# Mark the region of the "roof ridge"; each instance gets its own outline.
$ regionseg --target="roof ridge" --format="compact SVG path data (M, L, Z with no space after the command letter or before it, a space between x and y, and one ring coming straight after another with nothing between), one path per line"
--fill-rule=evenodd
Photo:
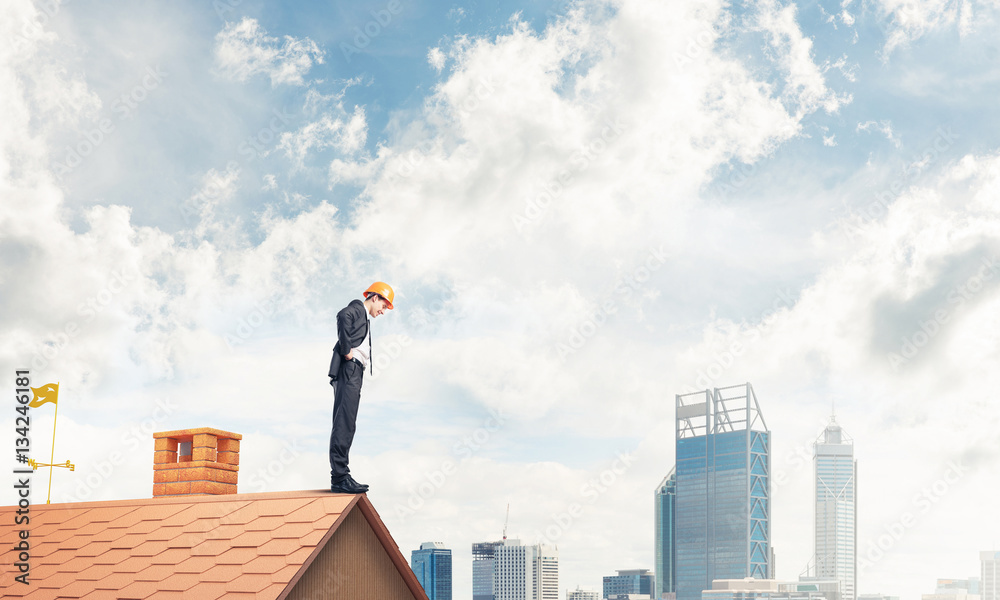
M42 511L71 509L76 510L94 508L104 508L112 506L142 506L152 504L167 504L201 502L226 502L261 499L290 498L313 498L337 495L332 493L327 489L284 491L228 494L222 495L195 495L167 496L83 502L70 502L47 504L31 504L31 511ZM16 505L0 506L0 512L17 509Z

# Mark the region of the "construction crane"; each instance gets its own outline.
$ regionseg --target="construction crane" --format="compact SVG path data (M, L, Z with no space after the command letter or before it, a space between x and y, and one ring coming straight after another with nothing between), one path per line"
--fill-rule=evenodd
M507 540L507 530L509 519L509 508L510 504L508 502L506 512L505 522L503 530L503 540Z

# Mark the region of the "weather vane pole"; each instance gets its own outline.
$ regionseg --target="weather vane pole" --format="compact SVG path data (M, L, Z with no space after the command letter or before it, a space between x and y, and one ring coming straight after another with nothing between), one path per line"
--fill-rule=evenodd
M55 404L55 412L53 424L53 433L50 460L50 464L42 463L29 459L30 466L34 469L41 467L48 467L50 472L46 504L50 504L53 467L64 467L74 471L76 467L68 460L62 464L54 464L54 454L55 438L58 410L58 398L59 382L53 384L48 384L32 389L34 396L33 400L27 405L32 408L37 408L46 403L50 402Z

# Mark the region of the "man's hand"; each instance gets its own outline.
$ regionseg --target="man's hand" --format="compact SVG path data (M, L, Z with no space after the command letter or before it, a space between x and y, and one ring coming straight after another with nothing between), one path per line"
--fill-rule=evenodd
M352 361L353 359L353 349L343 358L348 361Z

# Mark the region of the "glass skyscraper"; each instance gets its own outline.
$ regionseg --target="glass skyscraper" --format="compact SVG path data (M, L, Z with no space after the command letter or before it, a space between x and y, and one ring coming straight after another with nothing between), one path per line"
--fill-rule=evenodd
M654 550L655 562L655 587L653 598L660 599L663 593L675 593L675 560L676 554L674 529L675 525L676 479L675 471L671 470L670 474L657 487L654 498L655 546Z
M652 595L654 585L654 575L647 569L633 569L631 570L617 570L617 575L603 577L603 597L607 598L622 595Z
M498 547L503 545L503 541L472 543L473 593L473 600L495 600L494 585L494 575L496 560L495 552Z
M857 540L856 536L857 506L856 486L857 464L854 458L852 441L831 416L830 423L815 444L815 551L816 579L839 580L842 600L856 600Z
M711 589L713 580L746 578L767 579L773 576L771 537L770 436L751 385L747 384L676 396L676 501L675 505L676 587L677 600L700 600L703 590Z
M452 600L452 557L451 550L445 548L442 542L426 542L421 544L420 549L411 552L411 568L430 600Z

